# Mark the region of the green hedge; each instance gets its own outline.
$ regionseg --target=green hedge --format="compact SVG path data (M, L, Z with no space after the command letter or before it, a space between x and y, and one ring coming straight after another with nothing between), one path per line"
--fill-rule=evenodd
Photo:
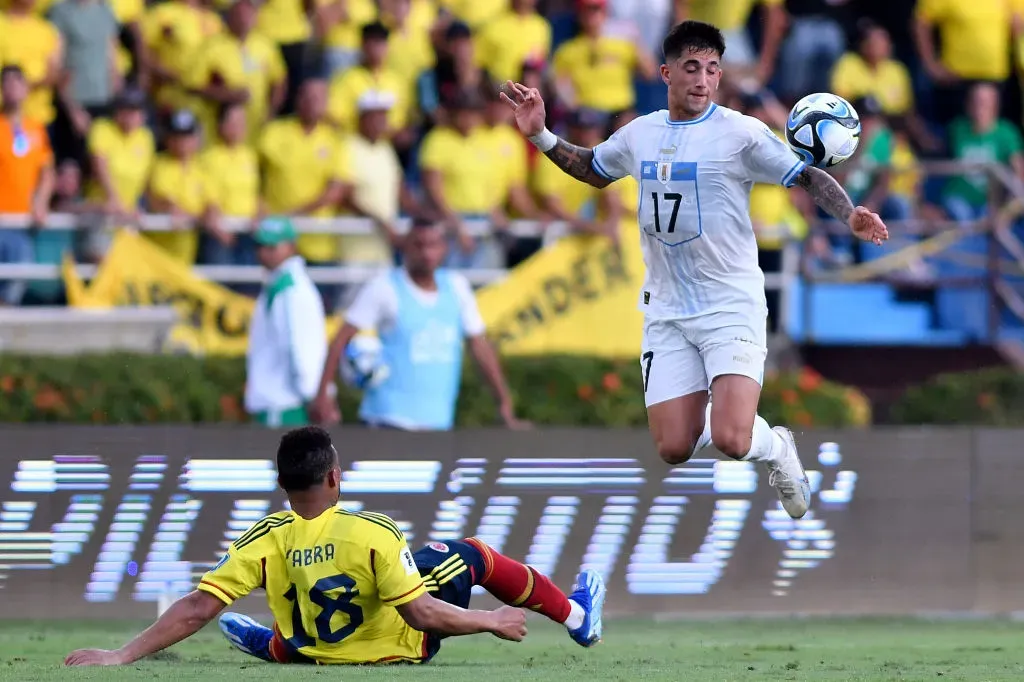
M115 355L56 357L2 355L0 359L0 422L63 422L111 424L226 422L243 422L244 359L239 358ZM643 426L647 424L641 389L639 364L635 362L568 357L506 358L503 363L516 400L518 415L539 425L582 426L586 425ZM871 422L871 410L866 398L857 390L828 382L808 369L796 373L767 377L760 412L770 423L784 423L799 427L826 426L865 426ZM497 416L493 400L475 368L466 367L459 404L458 425L468 427L494 424ZM344 416L355 418L359 395L345 388L339 398Z
M892 420L898 423L918 424L1012 426L1024 426L1024 375L1014 369L994 368L974 372L954 373L941 375L921 385L910 388L891 408Z

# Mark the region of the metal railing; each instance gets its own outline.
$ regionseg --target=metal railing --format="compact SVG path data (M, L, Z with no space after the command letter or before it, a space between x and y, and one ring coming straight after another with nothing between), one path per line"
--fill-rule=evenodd
M1024 215L1024 184L1008 166L1001 164L952 161L920 161L915 170L922 178L962 176L971 173L985 173L988 177L988 208L986 217L966 223L953 220L915 217L908 220L887 222L891 237L918 237L920 241L879 259L829 272L810 271L803 260L800 267L802 277L807 285L803 289L803 299L800 303L805 315L809 315L811 289L815 283L842 282L885 282L904 289L932 290L944 287L986 289L992 302L987 311L987 332L990 339L997 335L1001 313L1006 309L1024 322L1024 296L1007 281L1007 276L1020 277L1024 272L1024 245L1013 232L1013 227ZM944 259L967 266L978 273L957 276L943 275L910 279L899 274L912 259L929 257ZM943 254L961 239L973 235L985 235L989 244L985 255ZM814 228L833 235L848 234L848 228L833 221L822 221Z
M50 215L43 226L34 225L28 214L0 214L0 230L34 229L51 230L110 230L121 227L129 227L144 232L173 232L184 228L176 227L171 216L160 214L141 214L137 221L119 219L93 212L79 214L57 213ZM312 218L303 217L292 220L299 234L329 234L351 236L379 234L378 228L372 220L363 218ZM259 283L265 276L265 271L260 266L230 265L195 265L192 270L199 276L220 283ZM322 284L358 284L366 281L380 271L379 267L340 264L335 267L311 268L310 275L314 282ZM49 280L61 278L61 266L52 264L0 264L0 280ZM546 229L556 228L569 229L565 223L542 223L534 221L513 221L504 232L514 237L540 237ZM506 269L489 268L461 270L473 286L480 286L499 281L508 275ZM252 220L225 218L222 224L224 230L233 233L246 233L252 229ZM491 235L493 231L488 221L472 220L465 222L467 232L477 238ZM89 279L95 276L98 266L78 263L75 269L80 278ZM411 225L410 219L400 219L394 225L400 234L406 233ZM200 230L196 225L183 229Z
M136 222L114 219L98 213L73 214L57 213L49 216L44 226L34 226L28 215L0 214L0 230L24 229L28 228L50 230L113 229L117 227L130 227L147 232L163 232L176 231L170 215L142 214ZM299 234L371 235L379 232L372 219L345 217L340 218L295 218L293 222ZM266 272L259 266L230 265L195 265L192 270L199 276L221 283L254 283L263 281ZM314 282L325 284L358 284L366 281L380 271L379 267L342 264L336 267L319 267L311 269L310 275ZM61 278L60 265L23 263L19 264L0 264L0 280L51 280ZM569 233L569 224L559 221L545 223L525 220L512 222L502 231L514 237L542 237L547 231ZM459 271L476 287L503 280L507 275L508 269L471 269ZM784 289L789 279L797 275L798 254L792 251L790 274L766 274L766 287L770 289ZM486 237L496 233L487 220L469 220L464 223L468 233L477 238ZM235 234L251 231L252 220L224 219L224 229ZM86 281L94 276L99 266L79 263L75 270ZM396 221L395 228L401 234L406 233L412 223L408 218Z

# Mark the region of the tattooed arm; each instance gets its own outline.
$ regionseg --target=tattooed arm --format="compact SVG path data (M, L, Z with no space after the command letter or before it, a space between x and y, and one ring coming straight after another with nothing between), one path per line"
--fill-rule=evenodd
M563 139L559 138L556 145L544 154L563 171L574 178L597 188L604 188L612 182L598 174L593 168L592 164L594 156L593 149L573 145Z
M853 204L850 198L839 182L823 170L808 165L796 178L796 185L806 190L814 200L816 204L832 217L846 224L854 210Z
M854 235L862 240L872 242L879 245L888 238L888 230L878 215L863 207L854 207L850 198L839 182L823 170L808 166L796 177L796 184L808 192L818 206L831 216L849 226Z

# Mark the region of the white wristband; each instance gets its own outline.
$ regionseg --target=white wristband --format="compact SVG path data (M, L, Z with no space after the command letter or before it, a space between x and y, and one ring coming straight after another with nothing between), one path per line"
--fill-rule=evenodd
M541 133L528 138L531 143L535 146L543 153L545 153L555 147L558 141L558 137L545 127Z

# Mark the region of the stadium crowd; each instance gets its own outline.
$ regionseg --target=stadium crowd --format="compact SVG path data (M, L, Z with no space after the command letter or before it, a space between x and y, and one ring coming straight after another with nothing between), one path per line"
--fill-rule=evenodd
M380 229L373 235L302 234L298 249L311 266L390 264L395 257L400 215L443 220L451 232L450 267L511 267L543 246L544 238L513 237L503 229L513 218L568 223L574 231L617 236L620 215L633 209L635 190L599 192L560 173L518 134L496 88L510 78L544 91L551 129L580 144L593 145L636 116L665 106L659 72L661 39L671 24L687 17L716 23L728 39L721 102L763 119L781 133L789 106L806 93L830 90L851 100L865 122L858 162L836 171L856 201L892 220L943 215L966 222L982 216L988 204L986 174L950 178L928 191L916 166L920 157L1002 162L1024 179L1017 72L1024 60L1024 2L998 0L362 0L0 0L0 60L4 114L0 118L0 214L28 214L39 224L52 212L104 215L127 226L142 212L170 214L177 230L147 235L185 264L255 264L253 240L224 228L226 218L253 220L267 214L370 217ZM798 239L823 267L859 259L854 246L815 232L814 206L794 191L758 186L750 203L766 270L777 269L781 245ZM71 247L80 260L99 262L105 246L104 231L0 230L0 262L54 263ZM5 304L61 302L60 282L2 288ZM472 238L465 222L483 217L496 228L493 238Z

